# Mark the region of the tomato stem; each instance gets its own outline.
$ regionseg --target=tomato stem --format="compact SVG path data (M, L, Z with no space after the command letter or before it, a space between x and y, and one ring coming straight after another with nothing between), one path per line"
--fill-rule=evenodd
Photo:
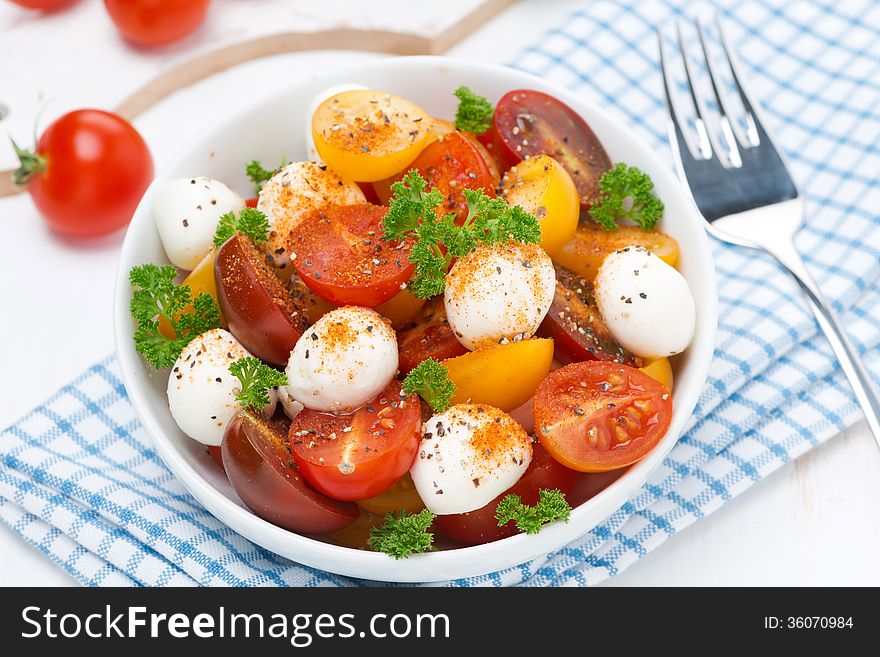
M47 164L46 158L33 151L29 151L18 146L16 142L10 138L11 143L20 162L19 167L11 173L12 182L16 185L25 185L35 176L45 171Z

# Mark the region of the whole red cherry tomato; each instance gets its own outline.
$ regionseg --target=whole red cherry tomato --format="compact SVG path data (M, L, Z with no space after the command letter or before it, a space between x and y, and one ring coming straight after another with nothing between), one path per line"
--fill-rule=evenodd
M78 237L91 237L108 233L127 225L153 176L153 163L148 147L140 135L128 121L110 112L86 108L65 114L50 125L39 139L35 153L15 147L22 164L12 177L18 184L25 184L35 204L52 228L62 234Z
M137 44L149 46L166 44L179 40L194 31L204 20L211 0L103 0L112 20L125 38Z

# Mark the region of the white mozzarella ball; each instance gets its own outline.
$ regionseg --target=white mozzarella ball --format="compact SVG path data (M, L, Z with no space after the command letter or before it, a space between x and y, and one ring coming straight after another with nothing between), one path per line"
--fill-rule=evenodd
M296 400L287 386L280 386L277 390L278 401L282 406L285 413L289 419L293 420L304 408L303 404Z
M284 268L289 262L286 250L286 242L291 230L296 227L307 214L328 205L349 205L366 202L365 196L356 183L342 178L324 165L314 162L296 162L286 166L265 183L260 192L257 208L265 214L271 228L269 237L263 248L278 267Z
M246 206L244 199L221 182L205 177L196 177L170 180L159 183L153 196L152 211L159 235L169 260L176 266L189 271L193 269L212 248L214 236L220 217L229 212L237 213Z
M304 127L304 142L306 146L307 159L315 161L322 161L316 149L312 129L312 117L319 106L326 100L342 92L357 90L364 90L368 87L354 83L342 83L330 87L321 91L313 97L308 106L307 113L307 121Z
M460 404L430 418L425 424L418 455L410 471L416 489L428 509L439 515L465 513L481 508L515 484L525 472L532 460L532 442L528 434L513 418L497 408L481 404Z
M341 413L353 410L367 403L384 390L398 372L398 352L396 335L389 322L374 310L361 307L347 306L327 312L298 340L292 351L286 370L290 394L307 408L322 411Z
M694 301L687 282L681 274L654 254L641 247L626 247L607 256L600 267L595 282L597 304L603 319L615 340L623 347L636 355L648 358L666 357L685 351L694 336L696 318Z
M241 387L239 380L229 372L229 364L252 355L225 329L213 329L192 340L184 349L171 370L167 390L170 412L181 430L190 437L206 445L219 446L228 423L241 406L235 398ZM274 413L276 405L276 394L274 390L269 390L270 404L263 410L268 414Z
M532 337L551 306L555 289L555 272L551 259L539 245L509 242L502 245L481 246L457 261L447 276L444 297L445 306L448 322L459 341L470 350L479 349Z

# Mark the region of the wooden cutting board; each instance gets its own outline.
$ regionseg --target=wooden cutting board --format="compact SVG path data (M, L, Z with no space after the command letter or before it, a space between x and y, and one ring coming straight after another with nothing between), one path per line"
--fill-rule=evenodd
M172 93L205 78L245 62L268 56L292 52L316 50L347 50L385 53L395 55L423 55L442 54L511 4L515 0L485 0L476 4L474 9L438 33L430 36L383 30L365 30L346 27L308 32L287 32L269 35L221 47L174 66L131 94L115 107L114 111L130 121ZM11 171L0 171L0 197L15 195L24 191L23 187L15 186L10 179Z

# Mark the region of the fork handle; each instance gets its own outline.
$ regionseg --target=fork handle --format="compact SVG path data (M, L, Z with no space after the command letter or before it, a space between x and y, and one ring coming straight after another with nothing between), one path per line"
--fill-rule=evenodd
M837 317L832 311L799 255L792 244L791 248L768 250L794 277L803 291L820 327L828 340L853 390L875 440L880 447L880 397L860 356L852 344Z

